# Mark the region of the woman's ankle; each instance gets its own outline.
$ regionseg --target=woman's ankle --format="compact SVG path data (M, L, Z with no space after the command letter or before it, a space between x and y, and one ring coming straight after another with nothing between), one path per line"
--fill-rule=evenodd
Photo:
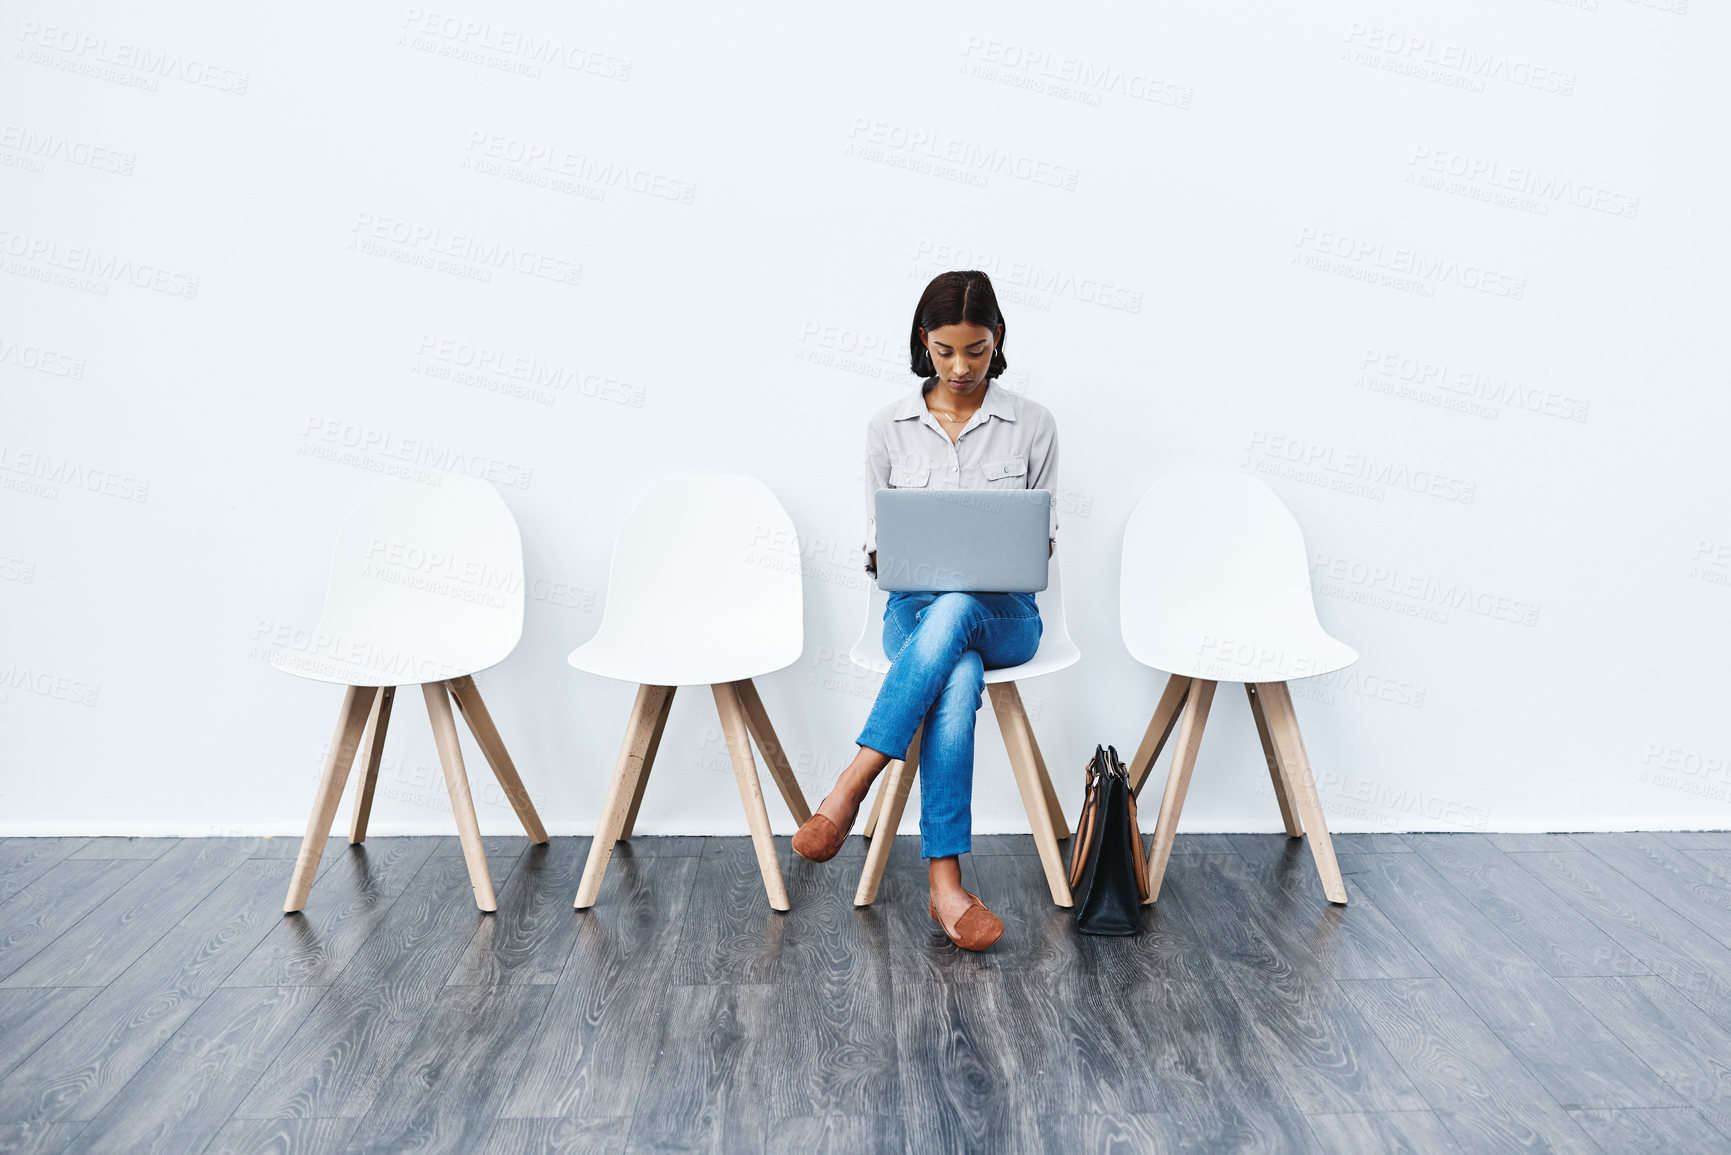
M845 768L837 780L837 787L848 790L856 804L864 798L889 761L885 756L874 751L868 758L866 748L860 747L861 752Z
M844 810L856 810L861 806L871 787L872 779L868 777L862 781L857 776L844 769L820 806L832 803Z
M962 885L959 864L959 856L947 856L928 860L928 882L931 893L935 896L966 892Z

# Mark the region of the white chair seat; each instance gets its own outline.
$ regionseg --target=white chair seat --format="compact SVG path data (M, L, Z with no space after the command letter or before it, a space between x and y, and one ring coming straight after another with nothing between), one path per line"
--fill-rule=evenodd
M1133 644L1129 628L1125 631L1127 647L1135 660L1160 671L1216 681L1245 682L1285 681L1328 673L1355 663L1358 653L1317 626L1313 629L1280 617L1261 621L1245 618L1231 626L1218 626L1214 631L1189 628L1159 630L1139 622Z
M523 616L522 544L516 522L498 492L487 481L450 475L435 487L392 478L381 480L342 524L334 550L321 619L310 634L296 637L270 660L275 668L297 676L334 684L375 687L428 683L465 676L498 664L513 651L521 635Z
M799 660L799 648L763 647L760 653L731 658L715 655L666 652L655 652L633 638L621 635L603 637L598 635L568 655L569 664L585 672L630 683L670 686L710 685L757 677L783 669Z
M388 664L357 662L288 650L278 652L269 663L284 673L327 683L368 687L383 687L442 681L479 672L495 665L504 658L491 648L464 649L447 645L442 655L450 661L412 657L405 660L390 660ZM360 652L414 655L427 652L417 631L408 630L393 634L378 629L360 643ZM322 621L316 634L333 638L362 637L359 631L345 631Z
M663 686L710 685L762 676L794 664L803 650L802 582L798 538L791 520L767 485L757 478L731 474L684 474L664 478L637 503L622 525L613 552L601 625L594 636L571 652L568 663L585 672L632 683Z
M1215 681L1272 682L1325 674L1352 664L1359 655L1321 627L1315 612L1301 530L1279 498L1261 480L1241 473L1175 473L1156 480L1132 513L1125 530L1120 588L1121 633L1134 659L1161 671Z

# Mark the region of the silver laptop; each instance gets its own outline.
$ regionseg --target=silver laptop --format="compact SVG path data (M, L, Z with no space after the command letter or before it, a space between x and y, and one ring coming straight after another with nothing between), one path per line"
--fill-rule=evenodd
M1044 590L1048 583L1049 512L1053 494L1047 490L911 489L877 489L875 503L878 586L888 592L966 591L1029 592Z

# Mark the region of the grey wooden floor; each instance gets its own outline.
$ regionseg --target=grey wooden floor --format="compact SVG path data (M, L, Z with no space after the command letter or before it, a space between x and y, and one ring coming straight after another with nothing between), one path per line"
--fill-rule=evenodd
M1136 939L1082 938L1050 903L1029 838L978 838L965 877L1008 923L1006 938L982 956L955 951L927 918L916 840L901 838L875 909L851 907L862 842L820 867L782 851L794 911L768 910L747 839L641 839L620 847L593 912L570 909L588 839L489 839L499 913L476 912L455 839L372 839L362 851L334 838L304 916L279 913L297 839L11 839L0 841L0 1152L449 1152L826 1151L1702 1152L1731 1150L1731 834L1345 836L1337 839L1353 905L1327 907L1303 846L1278 836L1182 836L1161 900Z

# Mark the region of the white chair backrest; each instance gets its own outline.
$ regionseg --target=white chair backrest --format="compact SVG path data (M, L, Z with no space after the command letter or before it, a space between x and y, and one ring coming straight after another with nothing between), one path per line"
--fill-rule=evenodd
M524 585L521 537L511 512L492 485L479 479L446 475L436 487L394 478L381 480L341 525L334 551L323 611L311 645L285 651L278 668L321 680L360 685L408 685L465 675L492 666L510 654L522 634Z
M1024 671L1024 677L1057 669L1073 663L1080 655L1069 634L1063 595L1059 558L1055 548L1049 562L1047 589L1034 593L1042 624L1040 644L1033 658L1016 669ZM868 578L868 593L862 629L849 654L850 660L856 665L882 673L888 671L892 664L882 645L883 619L889 594ZM1012 680L1003 670L987 670L986 682Z
M1298 523L1279 497L1257 477L1233 472L1183 472L1161 477L1152 484L1131 515L1125 529L1120 584L1120 618L1124 642L1134 658L1157 669L1214 680L1276 681L1328 672L1356 661L1356 653L1324 632L1315 614L1306 550Z
M790 516L766 484L753 476L714 473L672 475L659 480L628 513L615 541L602 620L594 638L579 650L633 662L633 672L573 664L635 681L666 685L707 684L758 676L794 663L804 647L800 541Z

